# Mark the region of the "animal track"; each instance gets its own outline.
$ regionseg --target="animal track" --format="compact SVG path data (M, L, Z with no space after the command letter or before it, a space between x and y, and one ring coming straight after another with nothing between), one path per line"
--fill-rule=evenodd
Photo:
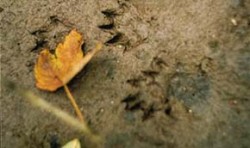
M119 32L117 32L116 35L115 34L112 38L105 42L107 44L113 44L119 42L122 38L123 34Z
M114 22L112 22L108 24L101 25L97 26L101 29L107 29L105 30L113 29L115 27Z
M63 28L65 28L65 33L68 27L69 28L73 28L74 24L73 24L67 20L59 17L55 15L53 15L48 18L49 21L50 22L45 24L36 30L31 31L30 34L35 37L36 42L35 43L36 45L29 51L34 52L42 48L50 46L50 41L51 40L55 39L59 37L60 37L60 35L56 36L56 35L51 36L53 35L50 33L58 29L58 25L62 25ZM60 33L62 33L61 30Z
M128 84L139 92L136 94L130 94L121 102L126 104L125 109L127 111L135 111L139 110L143 112L142 121L153 117L156 112L162 112L166 115L172 118L176 118L175 107L175 102L181 104L178 108L183 111L184 114L188 113L188 110L192 109L195 112L199 112L200 106L207 103L207 99L210 95L210 82L205 72L198 68L196 72L190 73L185 73L185 69L180 71L166 72L165 66L166 67L169 65L159 56L155 56L152 60L150 65L150 69L146 70L142 70L139 75L126 81ZM175 69L181 68L178 62L175 65ZM199 107L192 108L197 105Z
M127 13L131 13L133 12L125 10L133 10L136 12L134 7L131 5L126 1L120 1L118 0L117 2L119 6L116 8L112 8L101 11L104 16L105 17L107 22L104 23L100 25L98 25L98 28L105 32L110 34L112 36L104 43L108 46L117 45L121 45L125 46L123 52L128 51L128 49L134 48L145 42L148 38L139 34L141 33L138 32L143 32L135 25L127 25L132 23L129 21L138 21L138 23L143 23L140 18L136 15L138 13L133 13L134 15L131 16L133 17L128 17Z
M42 39L36 39L36 46L35 47L31 49L31 53L32 52L44 47L46 43L47 45L48 42L46 40L41 38Z
M141 82L146 81L146 78L145 78L141 76L140 77L129 79L126 81L127 83L134 87L139 87L141 83Z
M135 94L130 94L121 101L123 103L125 103L125 110L128 111L134 112L137 111L142 111L143 113L142 117L140 118L144 121L154 116L154 113L158 111L161 111L167 113L165 114L171 116L171 107L166 103L169 101L161 102L155 102L151 100L153 98L144 98L145 96L145 94L143 95L144 92L139 92Z
M102 12L108 20L109 22L110 23L106 23L98 26L101 30L105 31L109 31L112 34L114 34L111 38L106 41L105 44L109 46L110 45L116 44L120 44L125 45L125 49L128 44L129 46L129 43L128 38L124 35L125 34L121 32L116 29L115 17L122 14L121 13L120 11L118 14L117 10L113 9L109 9L102 11Z
M122 102L126 103L125 110L131 110L129 111L139 110L143 108L143 105L144 101L139 99L139 97L138 99L139 93L135 93L137 94L132 94L128 95L125 99L122 100Z
M161 111L166 113L166 115L170 115L171 113L171 109L169 109L168 100L165 96L166 96L163 88L162 87L155 79L159 74L159 72L158 71L150 70L142 70L140 75L136 78L128 79L129 80L125 81L133 87L140 90L138 92L134 94L130 94L122 100L122 103L125 103L125 110L134 112L135 111L141 111L143 112L142 119L144 121L154 116L155 112Z

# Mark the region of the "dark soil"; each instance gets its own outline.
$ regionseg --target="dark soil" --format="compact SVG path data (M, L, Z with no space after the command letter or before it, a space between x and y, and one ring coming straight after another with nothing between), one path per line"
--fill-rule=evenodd
M189 1L183 0L148 1L136 0L91 0L1 0L0 4L1 32L1 76L22 85L53 104L74 115L74 111L62 88L53 93L38 90L35 86L33 69L38 55L42 48L55 49L56 46L71 29L75 28L84 35L85 41L84 51L89 50L94 47L98 40L106 44L103 48L91 61L84 70L73 79L69 85L91 128L104 138L104 143L102 147L109 148L201 148L219 148L224 147L245 148L250 147L250 17L250 0L193 0ZM82 134L72 129L53 116L32 106L16 93L2 87L1 94L1 148L54 148L64 144L74 138L79 138L85 147L90 147Z

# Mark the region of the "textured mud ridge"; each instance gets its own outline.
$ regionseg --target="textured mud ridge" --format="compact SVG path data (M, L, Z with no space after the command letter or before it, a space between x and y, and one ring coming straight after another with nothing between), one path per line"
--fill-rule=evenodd
M92 49L98 40L104 43L103 50L69 83L69 87L72 91L91 128L104 138L104 144L99 147L114 148L120 147L124 148L183 147L250 147L250 115L249 111L250 95L250 0L232 0L174 1L166 0L162 2L133 0L84 1L76 0L67 1L63 0L32 1L24 0L2 0L0 4L1 32L1 76L24 85L30 90L53 104L74 115L74 112L62 89L52 93L41 91L35 88L33 69L38 53L44 48L55 49L57 43L61 42L63 38L71 29L75 28L84 35L85 43L82 47L84 51ZM49 114L33 107L17 94L1 86L1 129L2 139L1 144L2 148L23 147L40 148L59 147L74 138L79 138L85 147L91 147L88 140L80 133L72 129Z

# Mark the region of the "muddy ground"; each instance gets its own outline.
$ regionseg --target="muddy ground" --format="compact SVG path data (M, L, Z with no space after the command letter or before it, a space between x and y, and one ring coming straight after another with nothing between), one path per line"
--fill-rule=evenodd
M250 147L250 27L250 0L179 0L175 1L167 0L157 2L152 0L109 0L105 1L69 0L1 0L0 5L1 29L1 76L24 86L53 104L74 115L74 111L62 88L53 93L39 90L35 87L33 68L39 53L44 47L55 49L57 43L61 42L63 38L71 29L75 28L83 34L86 43L82 50L87 51L94 47L97 41L105 42L105 46L91 61L84 70L71 81L69 85L81 109L84 113L91 128L104 138L104 144L100 147L113 148L163 148L167 147L176 148L212 148L220 148L224 147L245 148ZM38 148L59 147L74 138L79 138L85 147L90 147L84 135L74 130L53 116L32 106L16 93L2 87L1 94L1 148Z

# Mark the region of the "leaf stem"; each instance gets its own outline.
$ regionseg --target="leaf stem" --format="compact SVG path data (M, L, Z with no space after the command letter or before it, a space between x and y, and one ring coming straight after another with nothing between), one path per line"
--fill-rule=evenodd
M83 123L85 122L84 119L83 115L80 110L74 98L69 89L67 85L65 83L64 88L64 89L70 101L73 106L80 121Z

